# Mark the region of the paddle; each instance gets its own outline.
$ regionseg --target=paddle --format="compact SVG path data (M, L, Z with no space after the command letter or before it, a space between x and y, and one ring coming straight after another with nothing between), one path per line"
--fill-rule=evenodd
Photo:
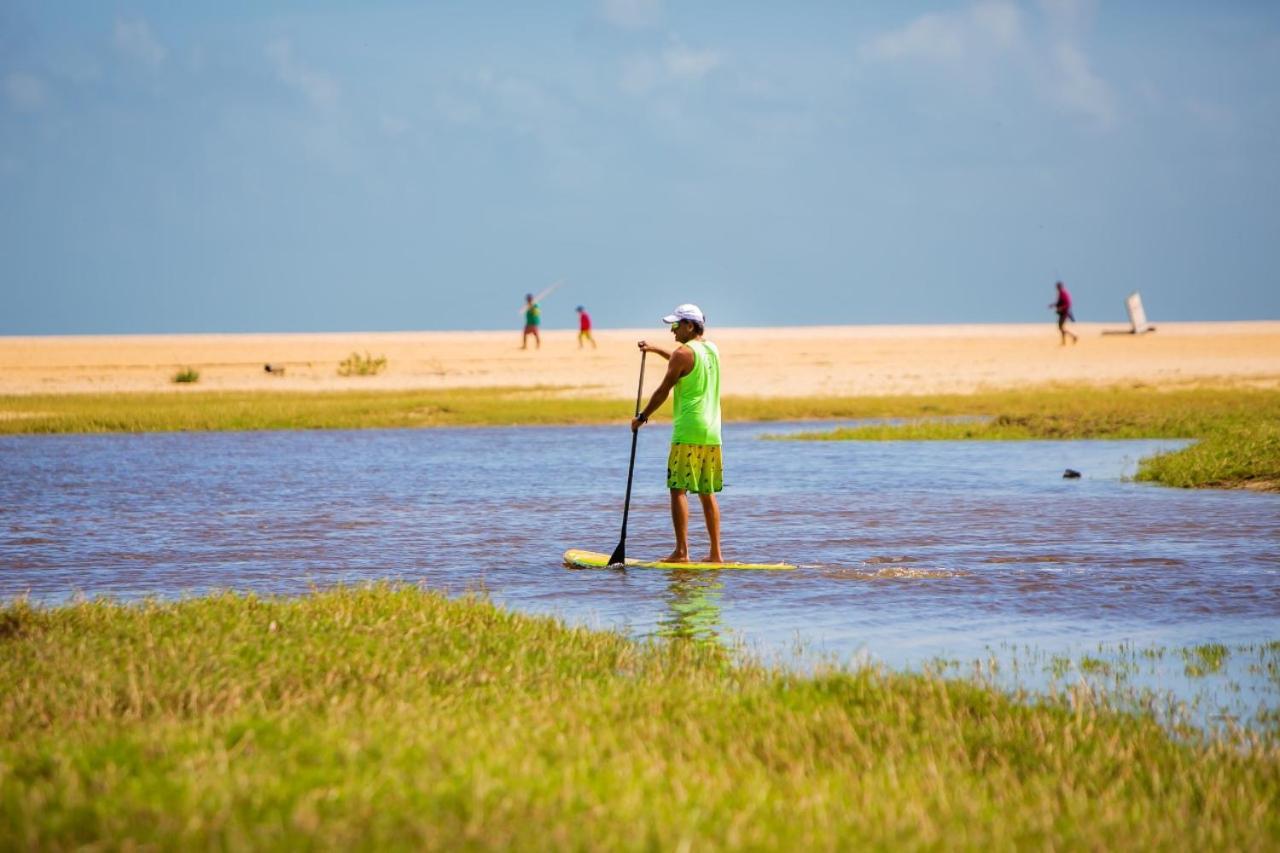
M561 286L565 282L562 280L558 280L533 297L532 303L536 304L544 299ZM526 311L528 306L524 305L519 309L518 313L522 314Z
M628 518L638 434L639 430L635 429L632 439L622 526L620 540L609 560L608 566L625 566L625 544ZM642 350L639 380L635 410L635 417L639 416L641 408L641 399L643 391L643 377L646 352Z

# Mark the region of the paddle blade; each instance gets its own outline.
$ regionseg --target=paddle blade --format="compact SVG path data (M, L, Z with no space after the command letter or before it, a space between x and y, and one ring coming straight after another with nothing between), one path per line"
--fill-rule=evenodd
M608 563L609 567L625 567L625 539L621 540L611 556Z

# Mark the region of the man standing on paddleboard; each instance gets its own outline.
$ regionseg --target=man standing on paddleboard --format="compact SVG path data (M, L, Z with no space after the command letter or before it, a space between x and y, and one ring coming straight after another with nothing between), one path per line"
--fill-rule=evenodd
M689 562L688 532L689 510L686 494L693 491L700 499L710 540L710 551L706 562L723 562L720 546L720 515L715 493L723 489L723 480L720 399L720 368L718 348L704 339L705 317L698 305L682 304L662 320L669 325L678 346L670 353L645 341L637 342L640 350L657 354L669 362L665 376L646 406L632 422L633 431L638 430L662 405L674 389L672 442L667 467L667 482L671 497L671 510L676 542L674 551L664 562Z

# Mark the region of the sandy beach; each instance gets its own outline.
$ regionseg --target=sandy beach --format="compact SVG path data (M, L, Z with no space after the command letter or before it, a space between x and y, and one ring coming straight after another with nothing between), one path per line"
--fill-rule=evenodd
M668 332L658 329L596 331L599 349L578 350L575 331L545 331L541 350L519 350L519 331L9 337L0 338L0 394L173 391L391 389L523 386L554 386L569 389L564 393L615 397L634 394L637 363L636 340L669 341ZM1052 324L750 328L712 328L707 336L721 347L724 366L724 394L775 396L918 394L1023 387L1048 383L1143 383L1162 387L1222 383L1280 386L1280 322L1162 323L1157 332L1139 336L1101 334L1115 325L1078 324L1079 344L1063 347ZM340 377L337 364L353 351L387 357L387 369L374 377ZM171 378L185 366L200 371L199 384L178 387ZM267 363L284 368L283 376L265 372ZM654 382L661 366L649 365Z

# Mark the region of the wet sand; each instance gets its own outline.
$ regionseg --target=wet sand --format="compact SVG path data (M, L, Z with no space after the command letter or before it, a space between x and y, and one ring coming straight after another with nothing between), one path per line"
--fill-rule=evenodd
M575 330L546 331L540 351L519 349L519 331L192 335L0 337L0 394L227 390L320 391L351 389L431 389L461 387L559 386L576 395L626 396L634 392L638 358L635 341L670 342L666 329L596 331L599 349L578 350ZM1080 343L1062 348L1052 323L989 325L712 328L707 337L719 344L724 362L723 391L727 394L774 396L926 394L1023 387L1052 383L1187 385L1244 384L1280 387L1280 321L1161 324L1157 332L1139 336L1101 334L1116 325L1082 324L1075 327ZM340 377L337 364L354 350L388 358L387 370L375 377ZM175 386L172 375L186 366L201 372L195 386ZM267 374L266 363L284 367L284 375Z

